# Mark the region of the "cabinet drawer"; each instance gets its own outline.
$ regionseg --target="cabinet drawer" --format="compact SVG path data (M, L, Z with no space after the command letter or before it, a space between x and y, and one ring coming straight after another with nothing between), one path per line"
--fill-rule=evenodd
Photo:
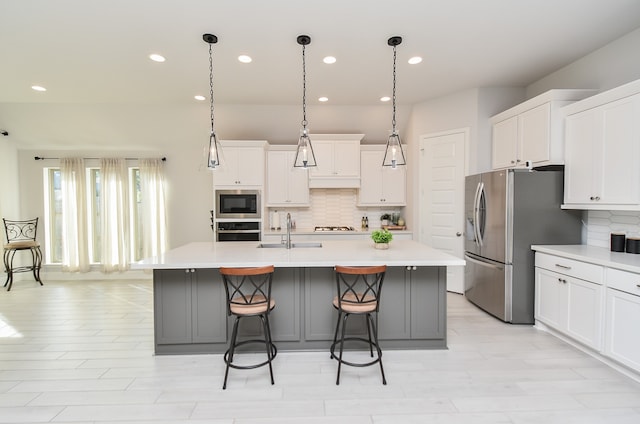
M634 295L640 296L640 274L608 268L606 272L606 279L608 287L622 291Z
M535 266L580 279L590 281L595 283L602 284L604 271L602 266L592 264L562 257L536 252L535 257Z

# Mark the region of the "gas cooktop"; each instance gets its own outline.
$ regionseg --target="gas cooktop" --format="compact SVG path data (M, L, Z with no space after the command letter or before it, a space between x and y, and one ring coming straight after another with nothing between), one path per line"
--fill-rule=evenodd
M354 227L348 226L316 226L313 230L317 232L336 231L355 231Z

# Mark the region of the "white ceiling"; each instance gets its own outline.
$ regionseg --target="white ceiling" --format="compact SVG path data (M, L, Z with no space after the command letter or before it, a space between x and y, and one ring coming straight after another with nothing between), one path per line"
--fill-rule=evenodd
M392 48L387 45L388 37L400 34L404 41L398 48L398 103L403 107L467 88L495 86L525 86L640 26L640 0L403 0L387 1L361 0L112 0L99 2L83 0L0 0L0 127L23 146L54 146L103 145L108 140L114 147L126 144L133 133L142 147L163 137L153 131L170 111L176 128L198 125L207 133L209 105L192 99L195 94L209 95L208 46L202 39L202 33L215 33L220 40L214 47L214 97L217 108L272 106L274 111L301 105L301 49L295 37L307 33L313 40L307 48L307 100L310 107L338 111L367 107L380 108L380 97L391 93ZM227 123L216 120L230 134L220 134L221 139L254 134L240 131L248 122ZM314 132L350 131L367 132L366 123L356 128L314 128L311 116L309 125ZM148 60L150 53L160 53L168 59L162 65ZM423 56L423 63L409 66L406 60L413 55ZM241 54L253 56L252 64L241 64L236 58ZM333 66L321 63L326 54L338 58ZM30 88L35 83L49 90L40 94ZM327 96L330 101L319 106L318 96Z

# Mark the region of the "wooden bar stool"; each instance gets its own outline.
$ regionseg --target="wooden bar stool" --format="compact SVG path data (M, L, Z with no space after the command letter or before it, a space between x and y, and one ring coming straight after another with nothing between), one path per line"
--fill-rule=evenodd
M4 287L8 286L7 291L10 291L13 281L13 277L15 273L24 272L32 272L35 279L42 286L43 284L40 278L40 272L42 260L42 254L39 243L36 239L38 222L38 218L20 221L3 219L7 243L4 246L4 252L3 256L5 269L7 277ZM13 261L17 251L30 251L31 257L31 265L14 267Z
M379 363L382 376L382 381L386 386L386 379L381 358L382 352L378 342L377 323L381 291L386 271L386 265L361 267L336 266L335 270L337 289L338 294L334 297L333 306L338 310L338 317L333 342L330 349L331 357L338 361L336 385L339 385L340 373L342 364L358 367L364 367ZM371 361L360 364L343 359L344 345L346 341L355 341L364 342L368 344L371 357L374 358L373 349L375 348L377 356ZM344 337L348 319L352 315L364 315L367 328L367 338L356 336ZM335 348L339 344L339 356L335 355ZM375 323L372 315L375 311L376 316Z
M274 382L272 362L278 352L272 341L269 320L269 315L275 306L275 302L271 297L271 289L274 266L244 268L233 268L221 267L219 270L222 276L225 288L227 300L227 310L228 316L235 316L232 333L228 349L223 356L226 366L223 389L226 389L229 368L244 369L252 369L268 365L272 386ZM257 364L247 365L233 364L236 347L250 343L264 343L267 356L266 360ZM238 326L241 318L258 317L261 321L264 338L237 341L238 333Z

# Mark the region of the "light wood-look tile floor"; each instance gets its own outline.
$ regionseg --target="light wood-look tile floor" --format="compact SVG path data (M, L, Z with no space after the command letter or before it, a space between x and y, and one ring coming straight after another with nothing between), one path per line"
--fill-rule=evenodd
M269 385L266 368L248 371L232 370L227 390L221 390L224 369L221 355L153 356L152 284L148 281L90 281L46 282L42 288L32 281L17 281L11 292L0 291L0 423L254 423L344 423L355 424L438 423L591 424L595 423L640 424L640 384L553 336L529 326L516 326L503 323L483 313L459 295L448 294L448 350L416 351L385 351L383 355L388 385L382 386L378 367L344 368L340 386L335 385L336 365L326 352L280 352L275 361L275 386Z

